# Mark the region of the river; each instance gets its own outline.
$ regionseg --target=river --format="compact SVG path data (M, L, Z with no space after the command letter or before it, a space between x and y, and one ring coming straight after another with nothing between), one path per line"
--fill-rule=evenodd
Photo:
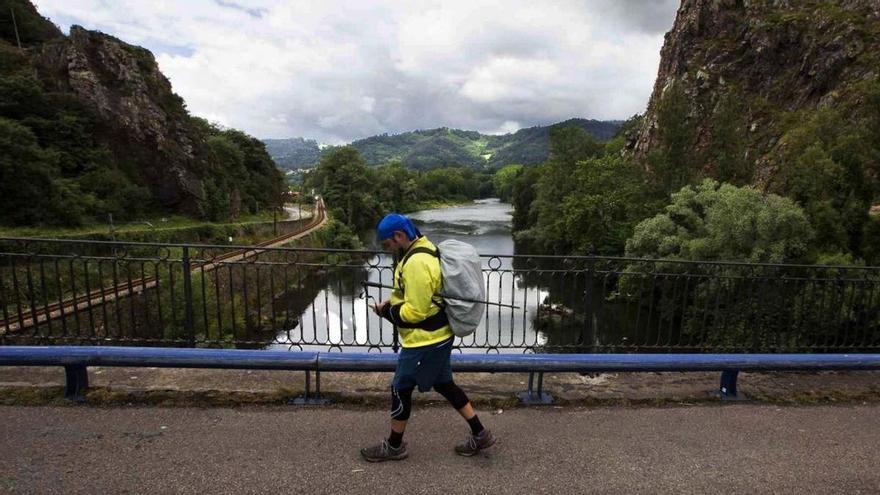
M548 294L545 290L524 287L520 278L513 274L511 256L515 250L511 230L512 206L493 198L459 206L418 211L409 215L423 234L436 243L453 238L472 244L483 256L488 300L516 305L516 309L489 305L483 323L473 335L456 341L466 351L521 352L525 349L543 345L544 339L533 327L533 317L538 306ZM391 284L391 257L380 255L364 262L329 269L316 285L323 285L302 311L298 327L279 332L271 347L282 349L388 351L395 345L392 326L375 315L369 309L367 296L377 299L387 299L389 291L371 288L366 295L359 283L364 279L385 284Z

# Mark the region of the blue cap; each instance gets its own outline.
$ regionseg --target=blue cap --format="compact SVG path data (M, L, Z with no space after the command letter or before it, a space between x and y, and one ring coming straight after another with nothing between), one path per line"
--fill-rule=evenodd
M377 232L379 241L383 241L392 238L395 231L400 231L405 232L409 240L413 240L421 235L419 231L414 225L410 219L403 215L396 213L392 213L385 216L379 223L377 227Z

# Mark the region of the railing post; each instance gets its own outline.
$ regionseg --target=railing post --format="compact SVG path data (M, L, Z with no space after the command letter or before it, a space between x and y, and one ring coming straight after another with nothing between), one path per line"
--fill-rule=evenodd
M81 403L85 401L84 393L88 386L88 377L86 365L66 365L65 368L66 383L65 388L65 398L72 401Z
M530 372L527 391L518 393L517 395L522 405L548 405L552 404L554 400L552 396L543 392L543 372L537 372L538 378L538 387L537 392L533 389L534 384L534 380L536 372Z
M184 327L185 331L189 337L189 341L190 347L195 347L196 336L195 335L194 321L193 298L191 271L191 262L188 246L183 246L183 252L182 259L184 283L185 316Z
M724 370L721 375L720 386L716 396L723 400L745 400L744 396L738 394L737 385L738 370Z
M303 395L301 395L289 401L288 404L293 405L328 405L333 401L321 397L320 388L320 371L316 370L315 375L316 386L314 395L311 394L311 371L307 370L305 372L305 387Z
M585 283L586 320L586 324L589 329L589 347L591 353L597 353L597 322L595 317L593 304L594 282L593 273L594 275L594 267L591 261L587 267Z

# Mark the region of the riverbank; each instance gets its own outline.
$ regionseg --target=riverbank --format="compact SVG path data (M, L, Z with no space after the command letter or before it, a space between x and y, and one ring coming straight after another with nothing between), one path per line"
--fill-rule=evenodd
M472 204L478 200L472 199L446 199L442 200L430 200L417 203L414 207L401 213L412 213L423 210L429 210L445 208L450 208Z

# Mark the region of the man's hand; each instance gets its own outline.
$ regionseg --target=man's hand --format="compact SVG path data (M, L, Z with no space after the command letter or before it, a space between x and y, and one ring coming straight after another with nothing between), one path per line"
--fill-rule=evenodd
M376 314L381 317L385 311L386 308L390 303L389 299L384 301L373 305L373 309Z

